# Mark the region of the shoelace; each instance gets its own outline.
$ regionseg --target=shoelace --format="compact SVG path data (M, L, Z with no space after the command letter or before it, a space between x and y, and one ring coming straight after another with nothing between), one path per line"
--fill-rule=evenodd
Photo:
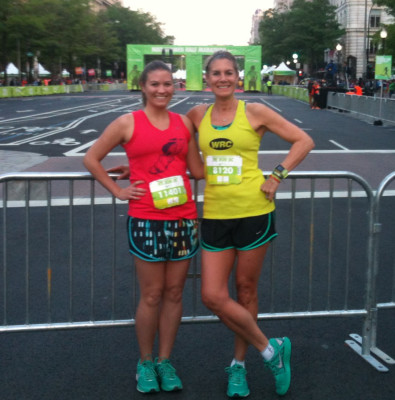
M161 376L165 376L167 378L174 378L175 376L175 370L173 366L167 361L163 361L159 364L158 365L158 370Z
M232 367L228 367L225 369L228 374L229 372L230 377L230 380L232 383L239 384L244 380L244 376L246 375L246 370L240 366L236 366Z
M272 372L275 376L276 375L283 372L283 364L280 353L277 357L276 357L268 363L266 365Z
M156 373L153 365L152 362L150 362L146 361L141 364L142 368L142 375L144 375L144 378L148 380L152 380L156 378Z

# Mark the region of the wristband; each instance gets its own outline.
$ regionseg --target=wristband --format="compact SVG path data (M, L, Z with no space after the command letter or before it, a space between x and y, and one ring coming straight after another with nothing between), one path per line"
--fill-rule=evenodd
M281 183L281 180L277 177L275 175L271 174L270 177L271 178L276 181L276 182Z
M284 168L280 163L279 165L277 165L273 171L273 174L281 179L281 180L286 178L288 175L288 170Z

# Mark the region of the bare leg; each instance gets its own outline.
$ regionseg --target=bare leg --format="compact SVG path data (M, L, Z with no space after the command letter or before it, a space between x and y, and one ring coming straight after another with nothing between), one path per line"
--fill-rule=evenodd
M236 279L237 297L238 303L248 310L256 322L258 310L258 292L257 290L259 277L261 272L263 263L269 244L264 245L252 250L244 251L238 251L237 254ZM237 360L244 360L247 350L249 344L243 338L236 334L235 341L235 353L234 355Z
M261 352L268 346L268 340L259 328L255 319L249 311L230 297L228 287L228 281L236 254L234 250L226 250L218 252L209 252L202 249L202 299L205 305L217 315L227 327L242 338L246 342L251 344Z
M182 296L189 265L189 260L184 260L180 261L168 261L166 264L165 277L165 284L159 318L159 359L169 358L174 344L182 315Z
M136 332L140 350L141 360L145 360L147 356L152 354L155 338L158 328L158 324L159 314L165 279L165 263L159 262L148 262L135 257L135 261L141 294L139 303L136 314Z

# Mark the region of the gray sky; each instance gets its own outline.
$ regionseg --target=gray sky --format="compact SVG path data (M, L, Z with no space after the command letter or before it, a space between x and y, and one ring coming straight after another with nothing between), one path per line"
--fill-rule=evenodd
M155 16L157 21L163 23L163 29L166 35L171 35L175 37L175 45L231 45L242 46L247 45L250 37L252 22L252 17L256 9L266 10L273 7L273 0L240 0L236 2L225 0L197 0L193 1L187 0L182 1L178 0L123 0L123 5L133 10L140 9Z

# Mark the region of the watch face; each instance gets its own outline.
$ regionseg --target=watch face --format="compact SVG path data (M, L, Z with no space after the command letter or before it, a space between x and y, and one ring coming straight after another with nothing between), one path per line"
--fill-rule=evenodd
M286 169L281 165L278 165L276 168L278 171L282 172Z

